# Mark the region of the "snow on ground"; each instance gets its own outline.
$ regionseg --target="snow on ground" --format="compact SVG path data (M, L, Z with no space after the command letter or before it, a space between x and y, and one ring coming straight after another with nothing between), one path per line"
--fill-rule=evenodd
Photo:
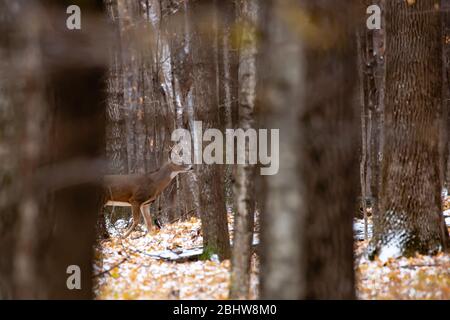
M125 240L115 237L100 243L96 250L96 257L94 266L95 280L94 288L97 299L228 299L230 260L220 262L215 259L183 262L172 262L154 258L152 253L170 250L171 252L178 253L184 249L199 248L202 243L200 219L192 218L187 221L178 222L165 226L156 234L143 236L138 230ZM363 220L355 220L354 229L355 234L356 278L357 295L359 299L450 299L450 254L442 254L432 257L419 255L410 259L405 258L368 261L363 253L368 241L357 241L363 237ZM258 296L258 282L259 260L255 253L252 258L251 297L255 300ZM446 198L444 208L450 211L450 198ZM232 229L233 222L231 213L229 219L229 228ZM369 235L371 235L371 220L369 219ZM118 227L126 227L119 224Z
M367 241L356 241L355 244L357 287L357 294L359 299L442 299L446 300L450 299L450 253L441 253L435 256L429 256L417 255L411 258L403 258L393 259L388 257L396 254L391 252L381 253L380 258L374 261L368 261L364 253L367 246ZM445 194L443 198L444 217L450 232L450 198ZM364 239L361 236L364 225L362 220L355 220L355 239ZM371 221L369 220L369 229L371 232ZM395 245L393 249L395 252Z
M361 241L356 243L357 264L356 263L357 289L357 294L359 299L442 299L446 300L450 299L450 255L441 253L435 256L424 256L418 255L412 258L408 258L390 259L385 262L380 260L368 261L364 256L363 252L367 245L367 241Z
M156 234L139 237L140 232L133 232L128 239L113 238L102 242L96 249L96 259L94 267L95 279L94 291L97 299L228 299L230 260L220 262L215 259L184 262L172 262L153 258L150 253L170 250L174 252L184 249L199 247L202 243L202 238L200 234L201 227L199 219L192 217L189 221L179 222L166 226ZM258 258L254 255L252 261L252 269L251 294L252 298L257 298L257 284ZM230 214L229 224L231 228L232 222Z

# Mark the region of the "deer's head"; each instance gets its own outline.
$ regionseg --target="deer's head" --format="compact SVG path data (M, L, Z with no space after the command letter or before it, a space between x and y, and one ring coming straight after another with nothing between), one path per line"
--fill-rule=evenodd
M173 151L173 147L171 147L169 151L168 160L168 164L170 167L171 171L177 174L179 173L192 171L194 169L193 168L192 164L183 163L182 158L177 152Z
M193 166L189 164L178 164L174 162L169 162L169 166L170 166L172 172L182 173L183 172L188 172L193 170Z

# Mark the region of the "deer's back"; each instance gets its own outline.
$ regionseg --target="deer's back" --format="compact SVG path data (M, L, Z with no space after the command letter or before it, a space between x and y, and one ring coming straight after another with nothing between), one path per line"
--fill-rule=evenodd
M147 201L150 196L152 192L151 187L151 182L145 175L139 174L130 174L126 175L106 175L103 180L104 186L105 200L121 201L125 202L136 201L141 203Z

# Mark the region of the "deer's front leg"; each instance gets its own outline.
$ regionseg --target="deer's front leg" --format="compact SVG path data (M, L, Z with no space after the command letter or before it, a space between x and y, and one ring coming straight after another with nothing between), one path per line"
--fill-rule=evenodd
M150 211L150 204L145 204L147 205L141 205L141 211L144 218L145 223L147 228L147 232L149 233L153 233L155 230L155 226L154 228L152 217Z
M140 220L140 207L139 203L131 203L132 207L132 220L133 218L132 224L128 230L126 232L123 237L125 238L129 236L129 235L135 228L138 224Z

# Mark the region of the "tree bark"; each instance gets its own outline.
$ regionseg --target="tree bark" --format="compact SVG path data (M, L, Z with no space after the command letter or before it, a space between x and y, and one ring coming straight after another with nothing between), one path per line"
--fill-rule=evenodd
M360 74L361 98L361 103L363 110L361 115L362 127L362 151L361 172L363 176L361 178L362 192L362 204L364 217L366 221L365 226L365 232L367 235L367 210L370 205L372 216L376 217L378 212L378 203L380 179L381 129L381 123L382 105L383 99L382 95L384 82L383 70L384 58L384 34L383 9L381 13L382 26L380 30L371 30L366 27L366 21L364 20L360 28L358 38L360 45L358 49ZM364 0L363 2L366 7L374 2ZM381 7L383 1L379 0L374 3Z
M353 259L352 212L357 195L358 167L357 149L358 141L357 109L355 104L356 54L352 13L355 7L344 1L331 1L274 2L270 18L277 21L279 27L272 29L266 49L270 47L270 61L263 64L267 73L263 87L266 92L263 109L270 117L270 127L280 128L280 169L277 175L268 177L267 203L262 218L262 244L263 252L261 264L262 282L261 297L266 298L350 299L355 297ZM311 23L308 30L301 28L295 29L289 19L303 14Z
M107 126L106 137L107 141L106 148L106 154L108 161L110 174L128 174L128 160L124 112L124 95L121 48L121 40L119 26L119 16L117 0L105 0L106 11L111 22L111 26L117 40L113 45L110 55L110 66L108 71L107 92L108 101L107 102Z
M443 174L442 172L443 180L443 188L449 189L450 187L449 181L450 173L450 149L449 145L450 141L450 109L449 105L450 97L450 88L449 90L450 82L450 1L446 0L441 2L442 17L443 47L443 54L442 58L443 66L443 99L442 122L441 137L442 135L441 145Z
M215 47L217 32L212 26L216 26L215 17L215 1L204 1L200 3L191 4L190 23L193 29L192 42L194 69L194 99L196 120L202 121L203 131L212 128L224 130L218 115L217 72L215 58L211 53L218 51L210 49ZM220 259L230 258L230 247L223 184L223 165L219 164L206 165L200 164L197 171L200 190L200 211L205 255L218 254Z
M406 2L387 1L386 6L386 85L384 119L384 132L383 155L381 171L380 216L374 223L374 238L369 253L372 258L377 255L383 260L392 257L413 255L417 252L424 254L431 254L440 251L445 245L444 241L447 231L442 225L441 199L440 195L441 185L440 181L441 171L439 155L440 117L442 102L442 51L440 13L433 0L423 0L410 5Z
M300 263L299 213L302 200L297 158L291 150L297 150L300 139L298 128L299 107L300 93L298 89L302 87L301 72L303 67L300 42L298 37L284 17L287 12L299 9L295 1L264 1L261 5L260 26L263 36L261 51L264 55L259 65L262 74L258 79L258 95L261 100L260 118L261 128L274 129L280 129L279 154L279 171L276 175L264 177L263 182L265 194L261 199L265 204L261 213L261 282L260 295L262 299L297 299L301 297L301 282L303 274L299 272Z
M368 170L368 181L373 220L377 219L379 214L379 193L381 181L381 168L382 150L383 132L382 128L383 122L385 83L385 43L384 0L379 0L375 3L381 7L381 30L368 30L367 63L367 76L369 80L368 97L368 117L368 152L369 157Z
M319 34L312 39L306 35L302 38L305 46L305 78L306 82L305 95L300 116L300 149L299 158L304 204L301 209L300 229L302 250L300 271L303 275L303 297L311 299L355 299L353 256L353 231L352 227L354 202L357 196L358 166L358 133L359 129L355 96L357 92L356 47L354 36L357 25L355 22L356 4L345 1L327 0L320 3L309 1L303 7L307 14L317 18L315 26ZM318 95L319 90L323 93Z
M255 166L247 163L243 165L238 164L236 168L234 192L235 204L236 211L235 218L231 266L230 295L230 299L249 299L250 278L254 221L255 201L255 188L254 184ZM254 129L254 118L256 79L256 56L257 52L256 35L256 29L258 22L258 3L254 0L242 1L239 19L242 27L242 33L240 36L240 54L239 75L239 123L238 127L244 130ZM249 160L249 145L245 144L245 157Z
M45 237L36 226L45 216L42 211L45 201L36 197L33 182L34 175L43 161L42 150L49 126L42 121L48 117L48 107L45 101L43 92L45 85L42 79L43 68L40 56L42 52L39 42L41 36L36 25L40 25L41 20L37 11L38 7L34 1L19 1L13 4L0 0L0 30L4 35L0 44L1 65L0 71L3 75L0 85L1 96L0 103L1 115L0 128L2 139L1 147L0 190L0 247L2 254L0 261L0 299L10 299L15 297L34 298L43 296L39 288L42 278L36 266L41 252L41 239Z
M46 2L23 1L14 11L19 12L26 23L20 20L11 29L11 41L19 40L22 44L14 49L8 60L21 84L13 94L27 99L21 101L15 97L15 107L23 109L23 126L17 131L22 140L16 160L23 169L15 174L8 205L18 206L16 224L7 224L8 230L1 230L3 244L5 239L12 249L3 251L0 266L7 260L12 272L7 285L6 298L71 299L92 299L92 285L91 278L95 220L96 220L100 193L97 184L102 173L98 158L104 153L104 75L104 65L107 58L104 54L106 28L99 17L101 10L94 2L83 7L83 31L73 32L63 24L57 23L56 14L60 14L62 7ZM70 290L66 282L69 276L68 267L74 265L80 267L80 290ZM14 238L8 238L3 235L3 231L17 233ZM0 293L5 297L3 283ZM0 281L4 277L2 268Z

